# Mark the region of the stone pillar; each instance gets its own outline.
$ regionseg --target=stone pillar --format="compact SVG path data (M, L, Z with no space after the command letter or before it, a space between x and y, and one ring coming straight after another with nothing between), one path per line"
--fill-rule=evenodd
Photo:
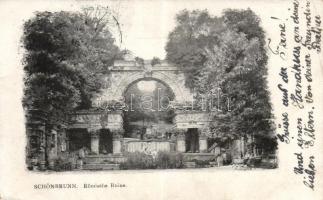
M199 130L199 152L203 153L207 152L207 138L204 132L203 132Z
M113 142L113 154L120 154L121 152L121 140L119 139L114 139Z
M87 130L89 131L91 138L91 152L96 153L94 154L99 154L99 130L91 129Z
M55 163L55 161L57 157L57 126L52 124L48 124L47 126L46 135L46 143L47 141L46 147L47 161L47 165L49 168L50 169L54 169Z
M40 130L41 130L40 133L40 154L38 159L39 159L38 161L40 169L41 170L45 170L46 160L47 159L46 148L47 143L46 138L45 124L43 124L43 125Z
M25 115L26 113L26 128L27 128L26 132L28 136L27 144L27 153L26 155L32 166L30 167L35 170L39 167L40 170L45 170L46 168L47 156L48 158L47 149L47 124L46 126L47 113L40 110L34 109L27 109ZM34 143L33 147L32 145L31 147L31 140L33 136L35 136L37 143ZM31 160L29 160L30 156Z
M246 152L245 141L245 140L244 136L241 136L240 139L240 153L242 156L243 158Z
M66 125L61 124L59 127L57 139L57 148L58 154L62 154L60 153L65 152L67 151L67 142L66 129Z
M186 148L185 141L185 137L186 129L184 130L179 130L178 133L176 143L176 150L179 152L185 152Z
M58 132L57 127L56 127L52 129L51 134L51 141L52 139L51 145L51 149L52 155L54 158L57 157L58 149Z
M113 133L113 154L121 154L122 151L120 150L122 150L121 139L123 135L123 132L121 131L116 131L114 132Z
M199 150L202 154L203 151L203 153L207 152L207 141L206 137L201 138L200 136L199 143Z

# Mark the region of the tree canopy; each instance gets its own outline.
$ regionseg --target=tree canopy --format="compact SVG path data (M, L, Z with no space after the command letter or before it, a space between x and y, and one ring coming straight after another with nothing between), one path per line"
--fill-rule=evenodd
M75 108L87 108L91 107L91 96L96 92L106 83L102 80L103 75L109 73L107 66L112 65L114 60L122 58L122 53L116 45L113 36L109 30L111 25L109 15L111 14L107 8L99 7L95 8L87 8L80 12L37 12L34 17L25 22L24 29L23 44L26 50L25 59L25 65L24 69L26 73L25 80L25 95L23 101L24 107L28 109L38 109L47 112L51 118L59 118Z
M266 78L267 74L267 58L265 48L264 32L260 25L260 19L252 10L236 10L230 9L224 11L222 16L218 17L210 15L206 10L182 11L177 15L175 28L170 32L166 47L167 57L168 61L173 63L180 67L185 71L186 77L186 85L197 93L196 98L198 102L203 95L208 101L221 90L221 95L215 96L222 106L221 111L216 114L214 118L214 122L212 126L213 134L225 133L227 135L236 136L255 135L264 140L273 136L273 127L271 121L272 117L271 113L272 109L270 104ZM230 109L226 108L229 100Z

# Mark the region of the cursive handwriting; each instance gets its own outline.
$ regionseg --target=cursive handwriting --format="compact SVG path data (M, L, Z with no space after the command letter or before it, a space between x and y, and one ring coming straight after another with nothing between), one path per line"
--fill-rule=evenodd
M282 112L283 129L283 134L277 134L277 138L282 142L286 142L284 143L288 144L290 143L289 134L289 122L288 113L284 112L283 114ZM279 124L278 127L281 128L281 124Z

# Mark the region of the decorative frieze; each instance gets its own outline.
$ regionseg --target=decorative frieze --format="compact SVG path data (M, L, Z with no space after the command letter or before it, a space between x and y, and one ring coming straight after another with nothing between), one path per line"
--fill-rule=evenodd
M176 116L174 118L174 122L177 128L180 129L197 128L201 129L202 128L207 127L212 120L210 113L202 112L176 112Z
M104 101L118 100L123 99L123 95L126 90L128 86L137 81L143 79L150 79L159 80L165 83L171 88L174 93L176 100L181 102L192 98L193 94L191 93L190 89L185 86L185 74L181 69L166 62L152 66L150 62L141 63L141 65L133 61L116 61L114 66L110 67L111 72L108 76L110 81L109 86L99 94L96 95L93 99L93 105L97 105Z
M106 113L99 111L97 112L86 112L76 113L72 115L71 114L71 118L69 128L92 128L94 127L98 129L104 128L103 129L117 130L123 128L123 123L122 112L112 112Z

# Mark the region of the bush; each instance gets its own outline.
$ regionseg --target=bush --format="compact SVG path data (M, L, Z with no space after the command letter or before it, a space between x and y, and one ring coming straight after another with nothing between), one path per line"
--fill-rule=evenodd
M158 168L162 169L181 168L184 166L183 160L183 156L181 153L177 153L165 152L159 151L155 160L152 155L150 155L140 152L129 153L125 154L126 160L125 162L120 164L120 169L153 169Z
M54 169L52 170L57 171L68 171L72 170L72 163L63 158L60 157L55 160Z
M260 163L258 167L266 169L274 169L278 167L277 159L275 158L263 158Z
M156 165L152 156L141 152L136 152L132 153L129 153L125 154L126 160L125 162L120 164L120 169L152 169L156 168Z
M206 160L201 160L193 159L195 160L191 160L195 162L198 168L202 168L207 166L210 165L210 161Z
M183 161L183 154L179 153L164 152L160 151L161 152L158 152L156 160L157 167L163 169L181 168L184 166Z

